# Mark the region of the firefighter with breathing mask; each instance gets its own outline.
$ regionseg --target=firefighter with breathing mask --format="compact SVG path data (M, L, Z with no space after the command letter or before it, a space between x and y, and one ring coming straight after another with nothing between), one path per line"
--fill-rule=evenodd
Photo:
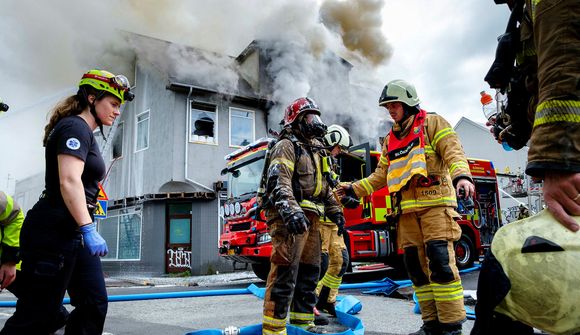
M294 101L286 108L282 122L283 128L279 139L272 149L267 174L266 192L270 201L265 204L267 222L272 240L271 268L267 282L264 303L262 328L264 335L287 334L286 324L290 310L289 323L314 333L320 333L323 331L314 325L314 307L316 303L315 289L319 278L321 249L320 245L319 218L324 215L342 229L345 222L341 206L337 203L327 182L322 175L322 159L325 149L318 139L324 136L327 128L320 118L320 110L312 99L304 97Z
M462 327L465 317L463 290L455 259L453 242L460 238L461 229L456 221L460 216L455 210L457 206L456 194L463 192L465 197L471 197L475 190L468 164L458 137L447 121L439 115L427 112L419 107L420 102L414 86L403 80L393 80L384 87L378 104L386 108L395 122L390 132L384 140L381 157L375 172L368 177L352 184L343 186L344 192L360 198L388 185L398 215L398 244L404 251L404 261L418 299L424 325L415 334L457 335L462 334Z

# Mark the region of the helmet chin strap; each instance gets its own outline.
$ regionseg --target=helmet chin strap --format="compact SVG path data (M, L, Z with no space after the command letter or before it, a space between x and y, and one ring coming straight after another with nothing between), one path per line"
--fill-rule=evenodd
M89 102L89 106L91 115L94 117L95 121L98 126L102 136L105 141L107 141L107 139L104 133L103 124L99 117L97 116L96 109L94 103ZM101 97L97 97L96 96L95 101L100 98ZM87 100L88 102L88 97Z

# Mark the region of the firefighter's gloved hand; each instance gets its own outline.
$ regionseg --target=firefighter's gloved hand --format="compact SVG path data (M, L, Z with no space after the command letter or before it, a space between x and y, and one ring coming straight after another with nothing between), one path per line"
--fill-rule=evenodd
M340 199L341 204L346 208L353 209L354 209L360 206L360 200L356 198L350 197L352 196L346 196L346 195Z
M345 227L345 218L342 212L338 212L331 214L327 215L328 218L334 223L335 223L338 228L338 233L337 231L338 236L342 236L345 230L344 225Z
M83 243L88 249L91 255L96 256L105 256L108 252L108 248L106 242L97 231L95 223L80 226L79 230L82 234L83 238Z
M301 234L305 232L311 224L303 212L295 212L289 217L285 220L288 231L293 234Z
M360 204L360 202L353 189L352 184L344 184L340 186L344 192L344 194L341 198L340 201L343 206L347 208L352 209L357 208Z

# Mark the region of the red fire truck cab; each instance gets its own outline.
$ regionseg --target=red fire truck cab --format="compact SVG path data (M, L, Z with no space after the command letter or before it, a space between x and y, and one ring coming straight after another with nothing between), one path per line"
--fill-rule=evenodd
M265 280L270 268L269 258L272 248L263 211L259 210L256 198L268 146L275 139L263 138L226 156L227 166L221 173L228 175L228 194L227 199L220 212L224 220L223 232L220 237L219 252L224 258L234 261L234 269L238 263L251 264L253 270L258 277ZM344 209L347 230L344 236L349 252L351 262L381 262L399 269L403 266L401 259L402 251L398 248L396 240L397 233L396 224L386 219L392 211L391 199L387 187L361 199L361 205L354 209ZM458 211L463 216L459 223L462 230L462 237L455 245L456 260L460 269L471 266L490 244L494 233L501 224L497 179L492 162L478 159L467 159L476 185L476 195L471 203L459 202ZM351 148L350 154L340 156L338 162L340 169L340 180L348 182L362 179L371 174L376 168L381 152L370 151L368 143Z

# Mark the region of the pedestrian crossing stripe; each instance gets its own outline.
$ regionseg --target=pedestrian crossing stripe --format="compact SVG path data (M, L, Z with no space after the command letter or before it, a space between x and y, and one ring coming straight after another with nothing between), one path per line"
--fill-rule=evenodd
M96 206L94 214L95 219L96 218L103 219L107 217L107 207L108 203L107 200L98 200Z

